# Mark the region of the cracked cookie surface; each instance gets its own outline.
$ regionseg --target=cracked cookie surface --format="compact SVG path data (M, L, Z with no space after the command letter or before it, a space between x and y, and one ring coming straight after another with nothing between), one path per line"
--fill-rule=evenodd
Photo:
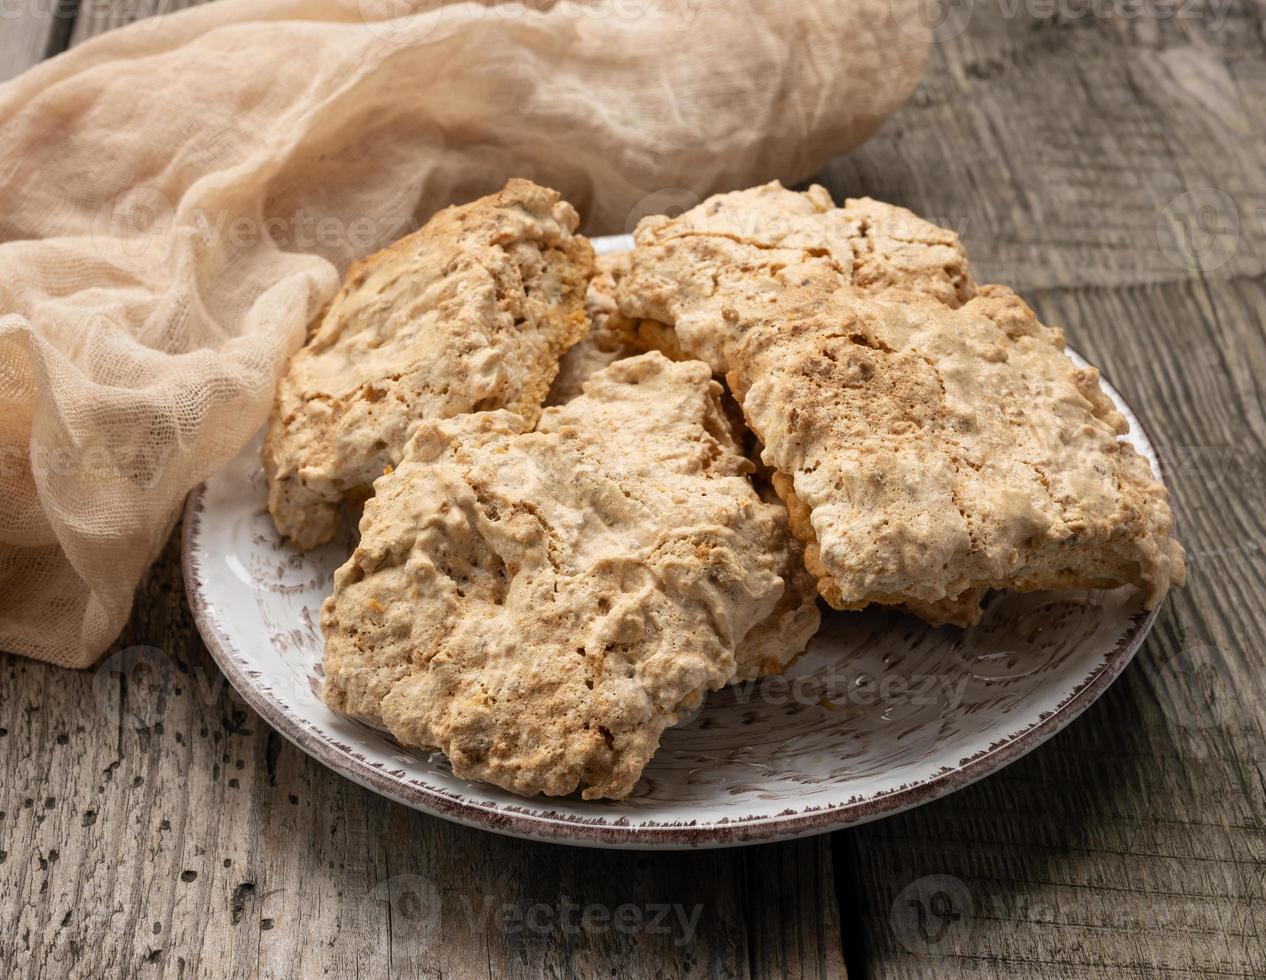
M623 335L626 347L659 350L674 359L702 358L721 376L728 369L724 348L738 338L735 324L722 315L729 304L774 296L789 288L833 289L846 282L872 291L898 285L919 290L954 308L976 294L967 257L956 235L902 208L864 198L851 200L837 208L824 187L814 185L804 192L789 191L776 181L756 188L716 195L676 218L649 217L639 225L626 269L616 282L618 310L609 317L609 331ZM911 610L934 624L971 622L979 616L982 589L936 603L912 605ZM797 536L812 555L813 541L810 524L797 518L795 494L784 492Z
M989 588L1025 589L1140 585L1151 605L1184 576L1182 549L1170 536L1172 518L1164 490L1141 458L1117 439L1124 423L1100 389L1094 369L1079 370L1064 356L1062 334L1041 325L1023 303L1004 287L976 287L958 237L900 208L867 199L850 200L838 209L820 186L798 194L775 183L710 199L677 218L648 218L639 226L628 272L619 280L617 325L632 342L679 357L700 357L727 378L763 448L762 453L823 596L837 608L859 608L872 602L899 604L935 625L974 623Z
M729 382L776 473L774 483L786 502L820 591L837 608L860 608L871 603L902 604L931 621L968 625L979 617L979 599L989 589L1036 590L1138 586L1149 609L1184 578L1184 551L1171 536L1172 516L1165 491L1145 459L1119 437L1128 427L1100 387L1096 369L1078 367L1065 355L1063 332L1042 325L1023 301L1004 287L988 286L955 310L924 294L894 290L870 294L846 285L833 292L796 290L726 309L742 339L728 347Z
M619 280L628 269L628 252L597 256L595 274L588 287L585 304L590 323L589 333L565 353L559 363L558 373L551 386L545 402L546 406L561 405L580 395L585 381L594 374L620 359L640 352L627 344L622 333L611 325L611 319L618 311L616 297Z
M660 350L676 359L691 357L705 360L719 376L726 371L725 346L736 339L733 326L722 317L722 309L737 298L755 299L795 287L833 288L845 282L874 291L896 285L924 292L950 307L969 300L975 291L966 256L956 235L901 208L868 199L850 199L837 208L824 188L815 185L805 192L793 192L775 182L755 188L715 196L675 218L659 216L644 219L638 226L628 268L618 283L619 316L614 323L635 347Z
M504 407L534 421L556 372L560 356L588 331L583 297L594 265L589 241L576 234L577 214L557 193L524 180L511 180L501 192L436 214L423 228L350 268L345 283L281 378L261 455L269 482L269 507L279 531L302 549L322 544L334 535L340 502L365 497L374 479L398 460L405 444L421 421Z
M819 624L811 587L792 596L783 577L790 556L785 510L760 500L717 401L721 389L702 362L674 363L655 352L619 361L589 379L581 396L544 412L535 431L506 411L422 423L395 470L379 480L362 518L360 545L335 577L335 590L323 608L325 699L334 709L384 725L405 745L440 748L460 777L482 779L523 795L582 793L585 798L623 797L631 791L666 729L706 694L734 680L778 669L802 650Z

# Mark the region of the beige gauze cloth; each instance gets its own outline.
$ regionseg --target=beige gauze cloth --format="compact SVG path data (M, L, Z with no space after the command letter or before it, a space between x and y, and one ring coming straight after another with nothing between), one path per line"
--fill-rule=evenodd
M275 380L350 262L402 236L439 208L493 191L516 175L556 188L580 210L588 233L624 233L643 215L688 206L707 194L779 178L797 181L869 136L913 89L927 53L912 0L786 0L603 0L488 4L395 0L224 0L103 35L0 87L0 648L67 666L90 666L126 624L135 587L168 538L188 492L236 454L268 417Z

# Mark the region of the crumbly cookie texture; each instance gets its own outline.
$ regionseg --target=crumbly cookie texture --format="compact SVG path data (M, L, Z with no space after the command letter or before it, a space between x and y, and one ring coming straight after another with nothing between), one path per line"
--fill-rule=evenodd
M736 655L739 668L731 682L739 683L783 672L806 647L821 621L816 602L816 582L804 565L802 544L788 529L780 535L785 544L783 557L777 572L787 585L776 607L767 618L756 624L739 645ZM639 352L627 343L626 334L612 321L618 321L617 290L619 281L629 268L629 252L598 256L596 273L590 284L585 304L591 320L590 334L565 353L545 405L563 405L582 394L585 381L619 359L635 356ZM759 456L736 401L726 392L719 399L733 436L733 444L759 469ZM779 504L779 512L784 509L770 486L764 497ZM759 492L766 479L754 479Z
M384 725L405 745L441 748L458 776L491 782L522 795L582 793L586 799L627 796L658 745L662 732L705 695L739 676L779 668L802 650L818 624L810 589L791 599L782 575L789 561L785 510L758 497L717 401L721 389L702 362L676 364L653 352L619 361L588 379L581 397L544 411L534 432L516 415L501 411L421 423L396 470L378 480L362 519L360 544L336 576L334 592L323 607L325 699L332 708ZM774 616L778 619L742 654L744 640Z
M562 405L580 395L588 378L621 358L641 352L627 345L621 332L612 327L610 318L618 313L616 294L619 280L628 269L628 252L599 256L596 261L596 272L588 287L585 304L590 323L588 335L568 350L561 359L558 371L545 401L546 406Z
M859 609L871 602L846 604L822 560L817 535L811 520L811 508L797 496L792 478L773 469L762 460L762 466L770 470L772 487L788 508L791 532L802 545L801 553L806 571L814 581L815 586L832 607L844 609ZM909 595L887 602L919 617L931 625L938 627L948 625L967 627L979 622L983 612L982 603L990 589L982 586L975 586L936 600L928 600Z
M979 617L979 597L990 588L1026 590L1139 586L1150 609L1184 579L1184 550L1171 536L1172 518L1165 491L1141 456L1118 438L1128 426L1101 389L1095 368L1079 368L1065 355L1063 332L1044 326L1012 291L996 286L981 287L976 297L955 310L925 293L901 290L868 292L849 285L835 290L797 289L726 307L723 314L738 339L726 349L729 383L758 437L806 552L806 564L831 606L847 609L878 603L905 605L929 620L967 625Z
M837 208L824 188L815 185L805 192L793 192L774 182L753 189L717 195L675 218L649 216L638 225L628 270L618 283L619 316L613 322L631 345L660 350L672 358L703 358L718 375L726 372L725 346L736 339L733 326L720 313L737 298L752 300L798 286L831 289L845 282L873 291L895 286L919 290L954 308L971 298L975 291L965 253L955 233L927 222L907 210L868 199L850 199Z
M790 191L776 181L756 188L714 196L676 218L649 217L639 225L626 271L617 280L618 311L608 318L608 329L623 337L627 347L659 351L676 360L702 358L719 375L728 370L724 349L738 339L738 325L721 314L736 302L756 302L794 288L830 291L846 283L871 291L897 286L921 291L949 307L957 307L976 295L967 257L957 236L902 208L867 199L850 199L837 208L825 188L814 184L805 192ZM973 590L937 603L911 603L909 609L932 623L964 623L978 619L984 590ZM813 544L808 521L797 521L794 494L782 493L792 513L793 528L812 556Z
M776 571L784 583L783 593L771 613L754 625L739 645L736 654L737 669L730 683L741 683L784 673L792 662L808 650L821 623L816 579L808 570L801 541L791 529L787 509L772 487L754 476L753 481L762 500L774 506L780 555Z
M419 231L355 265L306 344L292 358L278 389L261 456L270 486L269 506L278 529L301 549L322 544L334 535L340 501L366 496L374 479L399 460L405 444L422 421L505 407L534 422L564 352L588 331L584 294L593 269L593 251L587 240L576 234L577 213L553 191L524 180L512 180L497 194L438 213Z

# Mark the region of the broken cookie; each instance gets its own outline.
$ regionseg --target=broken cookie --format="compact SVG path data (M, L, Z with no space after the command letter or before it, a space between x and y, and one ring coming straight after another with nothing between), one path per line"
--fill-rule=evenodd
M362 517L360 544L336 576L334 593L323 606L325 700L332 708L386 726L403 745L441 748L458 776L489 781L517 793L620 798L630 793L666 729L710 691L735 680L778 670L803 649L819 624L810 582L784 580L790 555L785 510L758 497L717 400L721 389L702 362L675 363L655 353L621 360L588 379L581 396L544 412L534 432L521 417L502 411L421 423L395 471L380 479Z
M1119 437L1128 427L1100 387L1096 369L1078 367L1065 355L1062 332L1042 325L1014 292L992 285L955 310L920 292L889 290L873 294L845 285L832 293L798 288L724 310L738 339L727 348L730 385L763 449L822 594L835 608L854 609L875 603L903 605L932 622L969 625L979 619L979 600L988 589L1029 590L1140 587L1149 609L1185 577L1183 549L1171 536L1172 516L1163 486L1153 477L1148 462Z
M1170 536L1172 518L1163 488L1142 459L1118 439L1125 425L1098 386L1097 371L1077 369L1063 352L1063 335L1040 324L1020 299L1001 287L976 288L958 237L902 209L862 198L837 209L820 186L798 194L774 184L709 199L677 218L648 218L639 226L628 271L618 283L619 325L631 343L705 361L726 378L756 436L822 594L837 608L856 609L871 603L899 604L934 624L968 625L980 619L980 602L991 588L1033 589L1140 585L1153 605L1184 575L1182 549Z
M647 217L638 226L628 268L618 283L619 316L612 322L631 345L660 350L674 359L700 358L720 376L727 368L723 350L736 336L720 311L740 297L754 299L797 286L830 289L846 282L871 291L895 286L922 291L948 306L958 306L975 294L966 256L956 235L901 208L866 199L848 200L842 208L834 206L826 189L816 185L800 194L775 183L715 196L677 217Z
M635 235L636 245L617 284L618 311L610 317L608 330L623 335L626 346L662 352L674 359L703 358L719 376L726 372L725 346L738 339L737 326L721 314L731 304L777 295L789 288L832 290L844 282L875 291L897 285L921 291L954 308L975 294L967 257L956 235L901 208L868 199L851 199L837 208L824 188L815 184L804 192L789 191L776 181L751 189L716 195L676 218L657 216L644 219ZM939 602L910 609L933 623L970 621L978 617L983 589Z
M269 480L269 507L279 531L302 549L317 546L333 537L340 501L365 497L374 479L399 460L404 445L422 421L505 407L534 422L564 352L587 332L584 295L594 265L591 245L576 233L577 213L557 193L524 180L511 180L500 193L439 212L419 231L355 265L305 345L292 358L278 389L261 457Z
M563 355L555 378L545 401L546 406L561 405L580 395L585 381L592 375L619 359L640 352L627 344L621 332L613 328L611 321L618 311L616 297L618 282L627 269L628 253L623 252L599 256L596 261L596 270L587 290L585 305L590 322L589 333Z

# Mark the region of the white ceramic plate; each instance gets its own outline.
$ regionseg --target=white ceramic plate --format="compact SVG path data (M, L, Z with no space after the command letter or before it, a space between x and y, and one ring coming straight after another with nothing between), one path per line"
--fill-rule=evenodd
M981 624L969 630L932 629L913 618L885 612L829 613L811 651L784 676L715 692L691 722L670 730L631 798L620 802L521 797L454 777L442 755L402 748L384 733L329 711L320 700L320 610L336 569L351 552L354 527L324 548L303 555L281 542L270 520L257 440L189 497L184 524L184 571L188 596L202 635L227 676L248 703L293 743L334 770L392 799L448 819L512 835L598 846L666 848L723 846L796 837L840 828L924 803L985 776L1040 744L1086 709L1129 662L1154 620L1133 590L992 596ZM1156 456L1139 422L1117 393L1104 386L1131 425L1130 442L1157 467ZM600 250L619 250L627 240L613 239Z

